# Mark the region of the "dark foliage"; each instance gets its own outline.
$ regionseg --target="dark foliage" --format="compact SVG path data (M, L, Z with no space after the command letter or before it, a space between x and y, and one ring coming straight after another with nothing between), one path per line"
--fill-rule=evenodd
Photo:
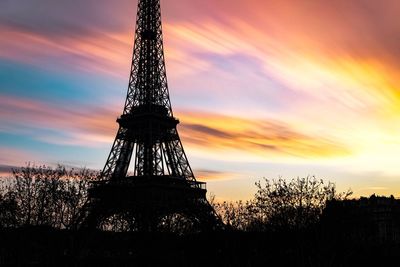
M47 226L60 229L70 229L86 200L89 182L97 177L97 173L86 169L81 169L77 170L73 169L69 170L62 166L54 168L43 166L26 165L28 166L13 170L12 177L3 181L0 192L0 227L5 228L27 226Z
M46 226L58 229L72 229L87 199L87 194L90 181L97 179L99 173L84 169L72 169L68 170L62 166L54 168L43 166L26 165L28 166L13 170L12 177L3 181L0 190L0 228L17 228L23 226ZM273 180L265 179L261 182L256 183L257 190L253 199L246 202L241 201L216 203L212 196L210 202L225 224L231 229L243 231L274 231L304 229L318 223L327 201L334 199L346 199L352 192L337 193L334 184L329 182L325 184L322 180L318 180L314 177L307 177L294 179L287 181L283 179ZM164 217L158 226L160 232L190 233L193 222L180 214L174 214ZM130 216L127 214L108 218L102 228L104 230L118 232L135 231L130 226Z
M337 192L334 184L330 182L326 183L313 177L306 177L304 178L298 178L287 181L283 179L273 180L265 179L256 183L257 190L253 199L246 202L239 201L233 202L213 203L216 210L220 215L224 222L229 225L234 229L248 231L271 231L305 229L319 222L322 212L326 205L327 201L335 199L344 199L351 195L351 191L340 193Z
M188 219L177 214L165 217L161 222L157 233L130 232L127 217L110 218L106 231L74 231L74 220L86 201L89 182L97 177L97 173L87 170L67 170L60 165L56 168L29 166L13 171L12 178L3 181L0 192L0 266L131 266L135 264L140 266L324 266L385 265L395 260L400 250L398 238L390 239L382 239L380 229L374 220L370 221L356 213L358 207L371 206L371 212L375 212L378 204L387 212L387 207L397 207L394 198L380 198L372 197L368 200L334 201L346 199L352 192L337 193L334 184L324 182L313 177L299 178L288 181L282 179L265 181L256 183L257 190L252 200L245 202L233 202L216 203L213 197L209 200L226 224L239 231L230 231L193 233L188 230ZM355 228L348 227L349 218L353 219L353 226L368 225L359 231L357 236L351 235ZM327 213L326 201L337 213ZM375 237L359 242L359 235L363 237L370 236ZM351 209L351 214L342 212ZM325 215L320 222L323 209ZM369 218L375 218L366 212Z

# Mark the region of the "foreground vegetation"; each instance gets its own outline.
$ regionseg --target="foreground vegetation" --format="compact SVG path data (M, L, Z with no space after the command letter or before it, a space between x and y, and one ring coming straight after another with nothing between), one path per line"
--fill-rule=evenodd
M87 191L91 181L96 180L100 173L84 169L72 169L68 170L62 166L54 168L43 166L36 166L28 165L14 170L11 177L2 180L0 191L0 228L16 228L26 226L45 226L57 229L70 229L74 227L75 220L78 216L87 199ZM293 179L289 181L283 179L273 180L266 179L256 183L256 192L253 199L246 201L216 203L214 197L210 197L210 203L229 229L244 231L272 231L305 229L313 225L317 224L327 201L334 199L344 199L351 195L351 191L344 193L337 193L333 183L326 183L313 177L306 177ZM115 226L110 229L122 230ZM167 231L174 232L174 228ZM178 225L171 222L169 225Z
M68 170L62 166L54 168L43 166L28 166L12 170L12 177L3 178L1 181L0 194L0 228L15 228L27 226L46 226L58 229L71 229L74 223L74 219L77 217L87 198L87 191L90 181L96 179L98 173L85 169L76 170L74 169Z
M227 231L211 232L187 232L184 236L173 228L163 229L154 233L123 232L116 221L112 231L78 231L74 228L76 219L86 202L90 182L98 178L99 173L84 169L69 170L62 166L54 168L28 165L13 171L12 176L3 180L0 189L0 266L131 266L135 263L139 266L333 266L381 266L395 260L400 252L400 243L394 239L390 242L377 243L373 237L376 231L370 227L376 224L363 221L364 217L354 223L354 229L335 220L337 213L326 220L326 204L350 197L351 191L338 193L333 183L327 183L314 177L297 178L290 180L281 179L273 180L265 179L256 183L255 194L251 200L245 202L241 201L217 203L212 196L209 201L227 227ZM365 227L357 233L361 221ZM167 225L180 225L173 222ZM395 202L390 198L386 198L390 202Z
M241 201L232 202L214 203L214 198L210 199L213 206L224 222L235 230L259 232L288 230L288 231L305 229L317 224L320 220L323 211L328 201L334 200L342 200L348 198L352 193L350 190L346 192L338 193L334 184L330 182L326 183L313 177L307 177L293 179L289 181L283 179L273 180L265 179L256 183L257 190L253 199L245 202Z

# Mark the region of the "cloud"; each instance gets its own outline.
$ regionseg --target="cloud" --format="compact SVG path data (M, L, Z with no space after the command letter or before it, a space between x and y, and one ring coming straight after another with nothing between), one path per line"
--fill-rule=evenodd
M0 119L2 123L0 130L2 132L27 135L35 139L45 142L50 143L70 145L95 146L112 142L110 138L116 125L115 121L117 109L113 110L100 107L88 107L62 106L23 98L1 95L0 102Z
M252 120L207 113L196 113L188 111L180 115L183 123L180 131L185 142L206 151L215 149L240 150L265 156L272 155L291 155L297 157L321 157L342 155L350 153L347 148L331 140L318 136L301 133L282 122ZM46 103L20 98L11 97L3 95L0 100L0 119L3 123L1 131L17 133L22 130L24 135L29 135L43 142L67 145L94 146L111 143L117 127L115 120L119 108L86 107L78 107L74 106L66 107L57 106Z
M351 56L358 59L366 59L377 58L398 67L399 54L397 37L400 33L400 27L397 22L400 8L399 2L395 0L386 0L384 4L374 1L349 1L343 0L335 1L328 6L322 1L313 1L301 0L294 3L288 0L280 1L272 0L228 1L173 0L162 2L164 25L173 25L173 28L167 29L166 37L174 35L175 29L186 39L196 40L196 44L223 51L236 50L253 46L260 50L270 46L272 39L298 53L315 53L333 57ZM72 39L81 39L85 42L84 37L124 33L131 41L134 28L137 1L131 0L101 1L91 0L81 1L77 0L58 2L47 0L5 0L0 2L0 26L9 30L47 38L59 43ZM192 30L202 28L204 31ZM171 37L170 43L175 42Z
M282 122L275 120L263 120L251 119L201 112L193 112L188 111L179 113L182 122L181 133L183 140L190 146L194 146L201 149L236 152L236 156L240 157L240 150L243 153L250 153L265 158L289 157L302 158L316 158L339 157L351 154L351 148L327 137L304 133Z
M175 0L173 5L164 4L166 17L164 27L166 38L166 53L173 98L178 107L186 108L193 107L211 112L218 106L218 111L229 116L245 117L249 114L262 121L276 118L308 135L326 136L344 143L361 140L365 143L376 143L380 139L398 131L400 98L399 87L399 73L384 54L397 55L390 47L390 36L378 36L384 32L398 33L397 24L392 22L396 12L397 1L388 1L389 14L384 14L380 5L364 1L353 3L335 1L333 10L340 10L344 12L334 12L319 1L305 1L295 5L286 1L256 1L231 3L226 1L191 1L190 4ZM127 22L116 22L115 27L104 22L83 18L77 20L87 32L83 33L63 25L69 21L77 3L65 3L60 6L44 0L35 0L36 6L26 18L26 24L40 25L45 13L50 15L49 19L59 20L57 26L74 34L53 34L52 30L39 27L35 30L25 27L19 27L7 22L26 12L24 6L10 2L1 2L6 6L0 15L4 22L1 29L0 56L41 66L48 64L52 67L62 68L63 63L76 70L98 72L125 78L130 63L132 35ZM135 9L135 3L120 1L111 5L105 1L97 2L93 11L94 1L79 4L82 11L101 17L109 12L130 8ZM281 148L269 143L255 143L260 147L277 151ZM218 129L192 124L198 132ZM195 14L197 20L190 20L188 14ZM179 16L168 17L177 12ZM383 44L375 43L378 38ZM227 134L221 130L218 134ZM180 11L173 11L175 6ZM61 16L56 15L65 10ZM363 34L357 34L361 29Z
M223 131L205 125L195 124L184 124L186 130L190 131L191 132L195 132L202 135L207 136L212 136L220 138L224 138L226 139L235 137L233 135Z
M132 45L128 34L114 33L94 33L73 37L65 36L57 38L24 30L15 31L15 29L0 26L0 58L11 60L36 66L43 69L56 70L59 72L69 72L74 71L96 73L100 73L104 75L121 77L122 75L126 75L130 62L130 57Z
M197 180L202 181L222 181L235 179L237 175L232 173L220 171L205 169L195 169L194 172L197 178Z
M400 26L396 23L399 13L400 3L395 0L388 0L383 4L379 2L366 0L356 1L339 0L332 2L328 7L324 1L313 1L301 0L295 2L288 0L252 0L244 2L239 1L233 4L229 1L208 2L206 9L213 9L221 14L215 16L234 19L234 21L246 24L263 32L265 36L269 35L274 39L284 41L297 51L316 49L323 50L325 55L343 52L362 57L370 57L371 53L383 55L388 53L393 56L398 54L396 38L400 32Z
M1 146L0 149L0 173L8 173L11 169L12 167L20 165L24 165L26 162L26 160L32 159L36 159L40 160L40 154L36 152L33 152L22 149L19 149L11 147L5 146Z
M0 173L9 173L11 172L13 168L15 168L14 166L6 165L0 165Z
M105 0L88 0L82 1L78 0L62 1L40 0L6 0L0 2L0 24L6 25L26 31L34 32L56 37L81 35L96 30L111 31L125 27L130 23L134 24L135 6L137 1L123 0L117 0L112 2ZM125 7L131 6L130 9Z
M171 82L185 99L196 93L201 85L202 90L215 96L224 109L232 113L234 104L228 99L247 101L245 108L256 106L261 110L260 99L268 101L264 108L280 106L289 113L291 108L310 113L329 105L343 113L357 113L363 116L393 107L398 107L400 100L398 62L392 58L399 58L396 37L400 34L400 27L396 24L398 1L387 1L384 6L370 1L337 1L329 8L321 1L299 1L295 5L289 1L265 1L253 0L249 2L205 1L186 1L176 0L171 4L163 4L167 65ZM24 1L3 1L0 45L0 57L60 70L71 69L78 71L86 71L126 78L130 63L133 35L133 20L119 18L129 18L135 16L127 14L136 10L136 1L120 0L112 4L108 1L73 1L61 4L44 0ZM19 21L28 27L18 27L9 21ZM78 28L68 27L70 22L76 22ZM84 15L75 18L76 9ZM38 25L36 29L30 29L29 25ZM78 29L90 29L83 33ZM224 97L230 91L231 98ZM113 14L119 14L116 21ZM26 10L32 5L29 14ZM194 21L189 14L196 16Z

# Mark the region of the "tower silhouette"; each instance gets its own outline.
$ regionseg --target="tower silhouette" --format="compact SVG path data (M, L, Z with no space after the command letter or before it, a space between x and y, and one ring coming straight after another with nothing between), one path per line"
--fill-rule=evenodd
M182 216L200 229L211 229L220 223L213 209L206 199L206 191L205 182L197 182L189 164L177 131L178 120L174 118L171 106L167 81L163 47L163 38L161 17L160 0L138 0L138 7L133 55L128 91L123 113L117 120L119 128L109 156L102 172L100 181L94 182L89 190L88 203L83 216L82 223L83 227L97 228L116 217L123 218L129 229L136 229L140 231L155 231L167 216ZM127 176L130 162L134 163L133 176Z

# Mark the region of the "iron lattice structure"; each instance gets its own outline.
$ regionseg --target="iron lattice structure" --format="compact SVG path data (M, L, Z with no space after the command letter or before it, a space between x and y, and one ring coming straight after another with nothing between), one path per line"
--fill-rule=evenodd
M117 120L119 128L109 156L101 175L101 181L94 183L89 193L89 203L83 224L90 227L98 227L105 218L118 214L123 216L139 230L153 230L163 216L176 213L183 214L207 228L213 227L218 221L213 210L205 198L205 183L197 182L185 154L177 129L179 122L173 115L169 95L163 48L163 37L161 15L160 0L139 0L132 63L128 91L123 113ZM127 176L129 165L134 162L133 176Z

